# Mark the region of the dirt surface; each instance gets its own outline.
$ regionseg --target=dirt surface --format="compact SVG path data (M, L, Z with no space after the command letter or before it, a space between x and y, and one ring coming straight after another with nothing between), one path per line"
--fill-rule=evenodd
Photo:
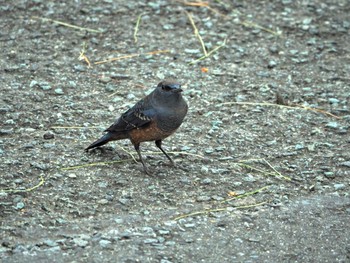
M0 262L179 262L350 262L350 110L349 1L210 1L210 7L188 6L179 1L158 1L142 3L131 1L4 1L0 6L1 83L0 156L1 179L0 188ZM169 167L167 160L152 143L141 144L141 151L153 175L144 175L140 163L133 161L136 153L129 141L115 142L87 154L82 150L100 135L123 112L152 90L159 81L168 77L177 78L183 85L184 95L190 106L188 116L178 132L163 142L177 164L177 168ZM188 14L193 18L208 52L218 47L208 58L192 63L203 55L201 44L195 35ZM135 26L140 15L137 37L137 44L134 37ZM82 30L61 24L57 21L88 29ZM104 61L112 58L123 58L115 61Z

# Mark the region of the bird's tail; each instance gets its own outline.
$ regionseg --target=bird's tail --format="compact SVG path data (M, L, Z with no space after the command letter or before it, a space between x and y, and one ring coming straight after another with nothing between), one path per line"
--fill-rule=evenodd
M112 133L108 132L110 133L108 133L103 136L98 140L93 143L86 148L85 151L88 151L89 149L93 149L93 148L101 146L108 143L108 142L112 140Z

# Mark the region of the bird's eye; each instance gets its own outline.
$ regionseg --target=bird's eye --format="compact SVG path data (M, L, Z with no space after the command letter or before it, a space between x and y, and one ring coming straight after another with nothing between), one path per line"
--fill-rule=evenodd
M162 89L166 91L168 91L172 89L170 86L166 85L162 86Z

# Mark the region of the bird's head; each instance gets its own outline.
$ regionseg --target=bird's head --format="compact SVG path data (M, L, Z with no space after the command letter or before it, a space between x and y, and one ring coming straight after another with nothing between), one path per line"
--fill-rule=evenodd
M170 80L164 80L157 85L157 91L166 96L173 96L174 94L178 94L183 91L180 84L174 80L168 79Z

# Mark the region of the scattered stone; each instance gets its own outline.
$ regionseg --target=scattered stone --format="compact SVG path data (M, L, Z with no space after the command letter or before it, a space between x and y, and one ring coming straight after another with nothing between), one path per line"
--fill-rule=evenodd
M82 238L78 237L79 238L74 238L73 241L77 246L82 247L86 247L88 245L88 241Z
M86 70L86 68L82 65L78 64L80 65L75 65L74 68L75 71L80 72L85 72Z
M100 199L100 200L96 202L99 204L104 205L109 203L110 202L106 199Z
M160 235L169 235L170 233L170 231L165 229L161 229L158 231Z
M269 61L268 66L268 68L273 68L277 66L277 63L274 61Z
M158 243L158 239L154 238L148 238L143 241L146 245L147 244Z
M112 242L108 240L103 239L99 241L99 244L102 248L107 249L111 249L112 247Z
M200 53L200 50L196 49L184 49L184 52L190 54L196 54Z
M327 171L329 172L324 172L324 175L328 178L335 178L335 176L334 172L333 172Z
M23 183L23 179L19 178L17 179L16 180L15 178L14 183L18 184L22 184Z
M334 129L337 129L339 126L340 125L336 122L330 122L326 124L326 127Z
M39 83L36 81L34 80L33 79L29 85L30 88L32 88L36 86L39 86Z
M74 81L69 81L68 84L68 88L76 88L77 86L76 82Z
M114 222L117 224L123 224L124 223L124 219L120 218L116 218L115 220L114 218Z
M15 207L16 210L20 210L24 208L25 206L26 205L22 202L18 202Z
M43 137L45 140L54 139L54 133L53 133L49 131L50 132L46 132L43 136Z
M328 100L330 104L338 104L340 101L338 99L334 98L329 98Z
M60 95L64 95L64 92L62 88L57 88L54 90L55 94Z
M108 92L115 92L117 88L113 83L107 83L105 87L105 90Z
M49 239L46 240L45 241L44 239L43 244L50 247L54 247L57 246L57 242L53 240Z
M339 164L342 166L349 167L350 169L350 161L346 161Z
M200 196L196 198L196 201L201 202L206 202L211 200L211 197L209 196Z
M108 76L103 76L98 80L102 83L109 83L111 80L112 79ZM106 89L107 91L107 88Z
M202 183L205 184L210 184L212 181L212 179L208 178L206 178L202 180Z
M300 150L304 149L304 145L302 144L298 144L296 145L295 146L295 150Z
M337 183L339 184L334 184L334 186L335 190L341 190L345 189L345 184L341 183Z
M0 129L0 135L9 135L13 133L13 129Z

